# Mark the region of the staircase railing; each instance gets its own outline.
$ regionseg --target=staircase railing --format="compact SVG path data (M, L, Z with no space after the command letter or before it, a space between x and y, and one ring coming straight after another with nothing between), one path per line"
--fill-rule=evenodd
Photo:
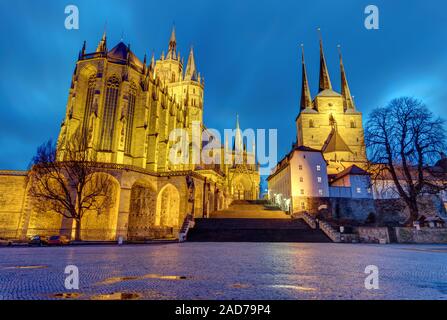
M319 224L319 228L334 242L338 242L337 243L341 242L341 237L340 232L336 231L329 223L320 220L318 224Z
M307 212L303 212L301 215L302 219L308 224L310 228L315 229L317 228L315 218L311 217Z
M183 242L186 241L187 235L190 228L194 227L195 222L194 221L193 216L192 214L188 214L185 218L181 230L180 228L179 237L179 242Z
M328 223L326 221L318 220L318 228L322 230L333 242L341 242L341 236L339 232L337 231ZM310 228L315 229L317 229L317 220L306 212L301 212L294 217L301 218L308 224Z

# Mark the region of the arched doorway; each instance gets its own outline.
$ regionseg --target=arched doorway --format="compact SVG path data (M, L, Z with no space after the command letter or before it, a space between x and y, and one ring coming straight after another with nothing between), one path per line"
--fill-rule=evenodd
M138 181L132 185L129 210L129 215L127 233L128 240L143 240L152 237L151 228L155 225L156 211L156 193L153 187L148 182Z
M244 200L245 191L242 183L238 182L240 183L236 184L234 194L234 198L237 200Z
M179 228L180 224L180 196L178 190L172 184L168 184L160 190L157 199L157 207L155 221L155 225L165 227Z

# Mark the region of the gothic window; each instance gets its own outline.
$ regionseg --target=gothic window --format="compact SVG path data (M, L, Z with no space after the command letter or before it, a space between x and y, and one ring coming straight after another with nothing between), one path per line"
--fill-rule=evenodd
M103 116L102 122L101 139L101 149L107 151L112 151L112 145L117 106L118 104L119 90L120 82L118 78L113 76L108 79L106 86L106 95Z
M84 114L82 125L82 129L83 139L86 139L89 128L89 118L93 108L94 94L95 92L96 76L94 75L89 78L87 90L85 103Z
M130 155L131 151L131 145L132 141L133 127L135 108L137 92L137 88L135 84L133 82L130 87L129 93L127 115L126 129L125 146L125 153Z
M313 119L310 119L309 122L309 126L310 128L314 128L314 123Z

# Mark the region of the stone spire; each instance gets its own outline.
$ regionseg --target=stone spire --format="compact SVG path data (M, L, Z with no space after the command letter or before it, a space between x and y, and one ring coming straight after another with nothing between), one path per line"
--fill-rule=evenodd
M239 124L239 117L237 113L236 125L235 136L234 148L233 149L237 152L242 152L244 149L242 135L241 130Z
M305 45L301 44L302 54L302 77L301 92L300 109L302 110L308 108L312 108L312 100L310 92L310 90L307 77L304 54L304 46Z
M150 69L153 70L155 69L155 62L154 51L152 51L151 63L150 64Z
M107 38L105 30L101 39L98 44L96 51L97 53L100 52L107 52Z
M343 99L344 105L344 109L347 110L355 110L355 106L349 87L346 75L342 58L341 48L339 44L338 46L340 62L341 80L341 92Z
M191 47L187 63L187 65L185 73L184 80L197 80L197 73L194 56L193 48L191 45Z
M320 28L318 28L318 30L320 34L320 64L319 85L319 92L320 92L327 89L332 90L332 87L328 70L326 63L326 62L323 49L323 43Z
M175 26L173 26L169 42L168 51L167 56L166 54L166 59L176 59L176 41Z
M86 41L84 40L82 48L79 55L79 59L82 59L86 53Z

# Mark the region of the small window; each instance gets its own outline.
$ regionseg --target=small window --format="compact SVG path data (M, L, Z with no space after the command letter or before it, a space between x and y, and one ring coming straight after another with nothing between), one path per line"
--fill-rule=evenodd
M350 123L351 128L356 128L356 124L354 120L351 120Z
M303 182L304 181L303 177L300 177L299 181L300 179L300 182Z
M301 189L300 191L301 195L304 195L304 189Z
M304 211L305 207L305 202L301 202L301 209L303 209Z
M302 165L299 165L299 170L302 170L303 169Z
M309 126L310 128L314 128L314 123L313 119L310 119L309 122Z
M319 189L318 192L321 197L323 194L323 190L321 189Z
M316 168L317 171L321 171L321 166L319 165L317 165Z
M322 177L317 177L318 184L319 183L323 182L322 181Z
M357 187L356 190L357 193L361 193L361 188L359 187Z

